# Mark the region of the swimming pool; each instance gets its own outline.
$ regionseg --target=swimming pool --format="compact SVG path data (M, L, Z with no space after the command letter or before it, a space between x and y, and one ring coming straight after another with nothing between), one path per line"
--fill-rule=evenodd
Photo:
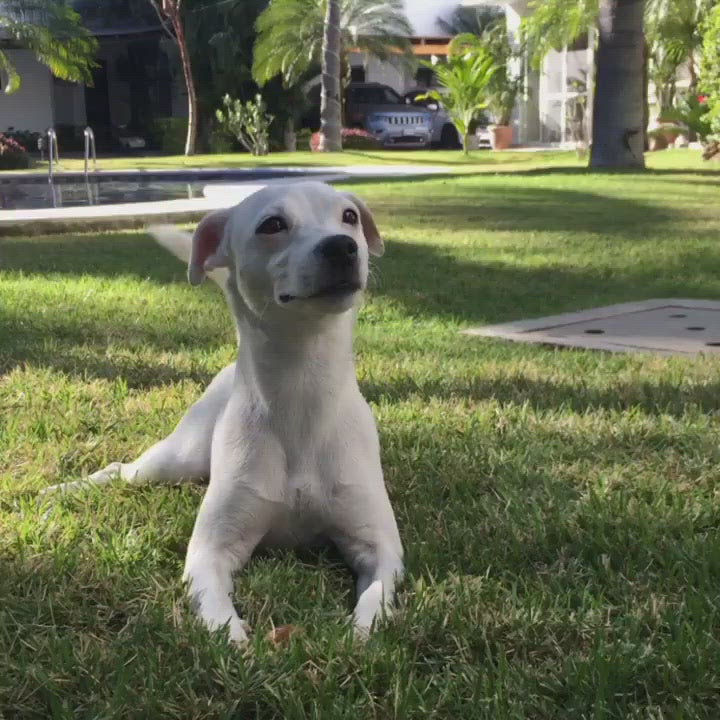
M71 173L55 176L51 182L43 175L27 175L4 178L0 183L0 210L19 210L125 204L184 199L202 198L204 189L210 182L243 182L281 178L309 176L318 173L314 169L306 168L301 170L287 169L217 170L140 172L92 173L86 178L82 173Z

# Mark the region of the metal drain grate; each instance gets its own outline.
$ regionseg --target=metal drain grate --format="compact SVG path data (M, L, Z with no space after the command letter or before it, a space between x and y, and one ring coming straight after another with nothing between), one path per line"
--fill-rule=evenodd
M720 353L720 301L672 299L655 299L646 301L601 307L579 312L464 330L464 334L496 337L516 341L619 352L653 352L663 354L692 355L702 353Z

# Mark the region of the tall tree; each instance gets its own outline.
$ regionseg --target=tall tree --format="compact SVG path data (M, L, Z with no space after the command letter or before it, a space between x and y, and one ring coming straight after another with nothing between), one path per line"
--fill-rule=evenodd
M337 72L338 82L336 88L330 87L330 96L337 92L338 105L326 99L327 110L334 113L336 108L341 110L342 85L349 80L348 54L353 48L382 60L401 64L413 62L409 39L412 29L404 13L403 0L387 0L381 3L374 0L270 0L268 7L258 18L256 26L258 34L254 49L253 76L260 86L279 74L288 88L294 86L314 68L323 65L331 74L322 73L331 86L330 75ZM340 46L332 50L336 37L334 26L336 16ZM326 31L330 32L330 46L326 42ZM329 17L334 24L325 23Z
M330 152L337 152L342 150L342 115L340 94L341 63L340 59L341 47L340 14L339 0L327 0L327 4L324 24L322 54L321 98L320 118L321 122L319 147L321 151Z
M596 56L592 149L590 159L590 167L644 167L645 103L645 55L644 22L645 0L535 0L531 5L533 12L524 25L524 33L536 66L551 48L569 45L592 27L597 28L598 44Z
M599 12L595 91L593 113L593 138L590 160L590 167L644 167L644 52L644 0L601 0Z
M81 23L79 15L71 8L53 0L33 0L32 5L26 0L6 0L0 4L0 28L9 36L34 53L39 61L48 67L54 76L67 81L91 83L95 55L98 46L97 41ZM9 94L20 88L21 79L8 54L0 49L0 70L4 92Z
M188 98L188 124L185 151L186 156L194 155L196 147L198 114L197 107L197 99L192 70L190 55L185 37L182 14L182 0L149 0L157 12L159 17L171 27L174 40L178 47Z

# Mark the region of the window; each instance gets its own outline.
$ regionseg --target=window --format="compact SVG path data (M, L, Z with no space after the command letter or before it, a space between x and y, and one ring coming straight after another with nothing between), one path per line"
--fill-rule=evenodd
M365 69L362 65L351 66L350 82L365 82L366 76Z
M435 75L434 71L430 68L425 67L421 67L417 70L415 78L418 85L422 87L431 87L434 82Z

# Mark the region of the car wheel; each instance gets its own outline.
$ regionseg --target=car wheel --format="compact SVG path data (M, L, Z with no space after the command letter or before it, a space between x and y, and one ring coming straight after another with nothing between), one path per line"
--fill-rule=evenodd
M460 144L457 131L452 124L447 124L442 127L440 142L440 147L448 149L457 148Z

